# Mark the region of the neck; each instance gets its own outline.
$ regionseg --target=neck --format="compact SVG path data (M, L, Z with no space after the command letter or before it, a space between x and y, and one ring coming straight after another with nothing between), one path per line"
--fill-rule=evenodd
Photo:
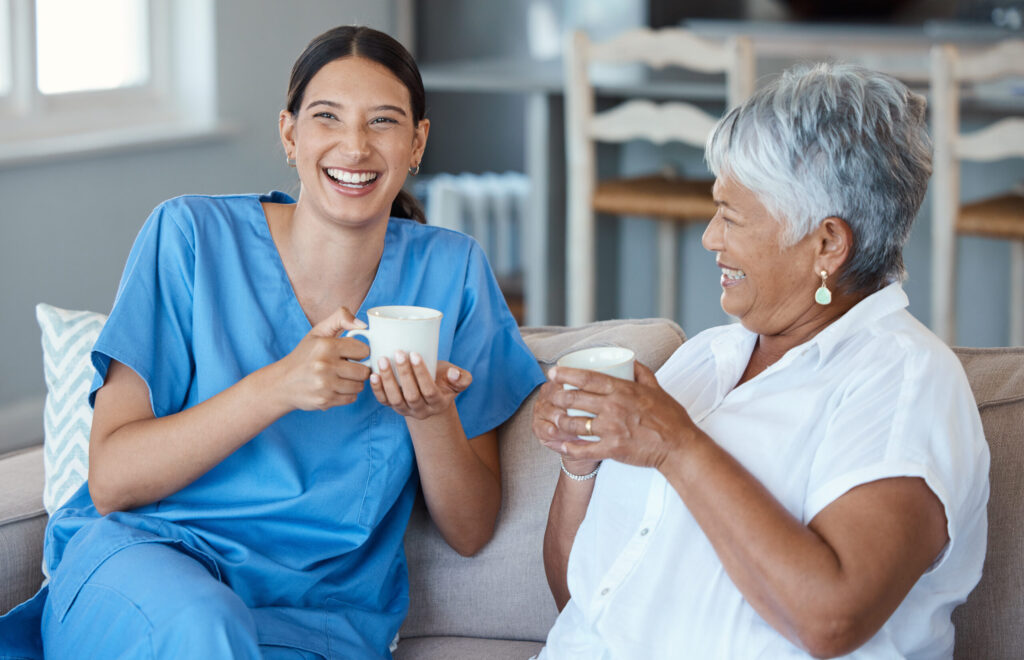
M863 294L844 294L834 291L832 301L828 306L818 306L802 320L777 334L759 334L747 368L738 384L748 381L782 358L788 351L810 340L842 316L867 296Z

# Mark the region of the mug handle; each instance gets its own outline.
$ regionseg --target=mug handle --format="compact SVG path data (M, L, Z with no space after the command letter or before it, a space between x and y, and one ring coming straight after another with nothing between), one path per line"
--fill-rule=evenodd
M345 337L363 336L369 344L370 340L370 330L368 329L353 329L345 331L341 336ZM355 360L350 360L350 361L370 367L375 372L377 371L371 363L372 357L372 353L371 356L361 361Z

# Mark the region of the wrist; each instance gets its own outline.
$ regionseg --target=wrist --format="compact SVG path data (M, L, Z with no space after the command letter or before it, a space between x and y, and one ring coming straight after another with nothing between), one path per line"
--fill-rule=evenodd
M601 461L564 459L566 458L560 455L560 465L562 473L568 478L574 481L586 481L595 478L601 466Z

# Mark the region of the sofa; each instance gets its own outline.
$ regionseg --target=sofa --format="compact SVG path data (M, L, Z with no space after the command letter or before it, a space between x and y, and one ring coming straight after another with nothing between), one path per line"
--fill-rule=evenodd
M409 565L411 606L395 656L396 660L448 659L524 660L538 651L557 613L547 586L540 552L548 507L559 471L557 456L540 446L531 433L532 396L499 430L504 497L495 537L480 553L469 559L458 555L447 546L429 520L422 502L416 504L405 540ZM1024 361L1024 348L957 350L973 388L992 453L988 551L981 583L953 615L957 632L956 659L1018 659L1024 657ZM42 538L47 516L42 501L44 485L42 447L0 457L0 613L29 596L39 587ZM522 329L527 343L545 370L566 352L589 346L616 345L634 348L640 361L655 369L686 339L681 329L669 320L603 321L576 328L551 327Z

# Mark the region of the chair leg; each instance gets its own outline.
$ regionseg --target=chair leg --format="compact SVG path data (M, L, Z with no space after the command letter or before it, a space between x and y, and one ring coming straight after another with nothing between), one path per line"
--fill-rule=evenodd
M1024 240L1016 240L1011 242L1010 295L1010 327L1009 346L1024 346Z
M658 315L663 318L675 320L676 312L676 302L678 290L676 261L677 239L677 226L669 221L660 221L658 225Z

